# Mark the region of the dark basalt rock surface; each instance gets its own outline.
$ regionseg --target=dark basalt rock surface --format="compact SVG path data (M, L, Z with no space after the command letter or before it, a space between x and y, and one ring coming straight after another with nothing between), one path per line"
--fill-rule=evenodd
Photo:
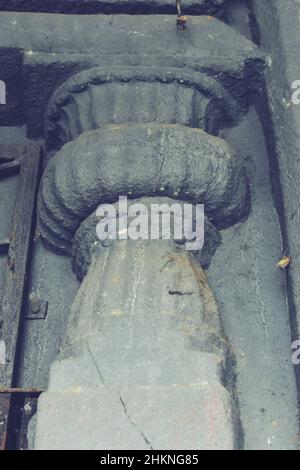
M73 270L81 281L84 278L91 264L93 256L97 256L98 253L114 242L114 240L100 240L97 236L96 227L100 220L94 212L81 224L75 235L72 248L72 264ZM217 230L207 217L205 217L204 234L204 247L198 252L194 253L198 259L201 265L204 269L208 268L214 254L221 242L221 236ZM141 198L137 200L128 200L128 208L131 204L140 203L146 206L150 215L151 204L166 204L170 207L174 204L179 204L183 208L184 203L167 197L157 198L159 197L150 197L146 198ZM119 217L118 202L114 206L116 211L117 217ZM174 240L180 245L186 240ZM173 230L171 227L171 234L173 234ZM150 232L150 224L149 226L149 234ZM127 222L130 223L130 218ZM148 220L150 221L150 216Z
M93 212L101 203L115 202L119 196L127 195L132 199L144 196L165 196L194 203L205 204L205 212L217 228L225 228L238 221L248 213L249 205L249 194L246 175L240 159L225 141L210 135L199 129L193 129L177 125L148 124L136 125L109 126L85 133L73 142L66 144L50 161L44 173L39 199L40 226L42 235L50 244L57 248L69 251L76 231L83 220Z

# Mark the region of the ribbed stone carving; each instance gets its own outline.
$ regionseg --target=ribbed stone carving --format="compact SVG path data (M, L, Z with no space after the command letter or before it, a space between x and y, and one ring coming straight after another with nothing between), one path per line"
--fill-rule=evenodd
M248 212L249 200L247 178L240 160L232 149L224 140L214 137L199 129L194 129L176 125L142 124L134 125L108 126L104 128L84 133L75 141L64 146L50 161L44 174L39 199L40 226L42 235L50 244L59 249L70 250L74 235L81 222L96 209L99 204L106 202L115 202L119 196L127 195L132 199L150 195L165 196L194 203L205 204L205 212L217 228L227 227L241 219Z
M214 79L206 75L192 70L188 71L170 67L165 70L161 67L143 67L111 67L107 70L101 67L85 71L66 81L55 93L50 102L46 121L47 141L49 150L57 149L67 142L76 139L80 134L93 129L101 128L108 124L151 123L179 124L195 128L200 128L214 134L218 132L219 128L233 121L238 113L238 106L225 89Z

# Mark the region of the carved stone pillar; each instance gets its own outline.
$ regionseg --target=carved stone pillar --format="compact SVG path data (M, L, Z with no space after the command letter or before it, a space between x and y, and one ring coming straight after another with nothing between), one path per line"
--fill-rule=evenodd
M46 242L57 250L71 254L74 270L83 281L73 305L67 336L59 359L52 368L48 392L40 398L35 448L145 449L231 449L237 446L238 413L234 399L234 358L222 328L217 306L202 267L207 266L220 240L219 231L239 221L249 212L250 195L242 160L225 141L216 136L220 128L234 121L245 103L214 77L186 66L182 57L182 67L163 67L155 64L127 66L106 65L81 72L65 82L55 93L49 104L47 116L47 136L50 159L43 177L39 198L39 216L41 233ZM200 253L189 253L179 240L115 240L103 244L97 239L95 210L101 203L115 203L120 196L128 196L132 201L147 204L169 202L204 204L206 217L206 243ZM62 425L64 433L54 432L49 436L49 421L56 430ZM236 76L243 81L241 68Z

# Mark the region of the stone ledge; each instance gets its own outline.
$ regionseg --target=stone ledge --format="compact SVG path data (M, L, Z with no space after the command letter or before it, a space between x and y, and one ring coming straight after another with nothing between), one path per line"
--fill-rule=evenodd
M40 12L49 13L82 14L91 14L104 13L115 14L119 13L142 14L152 14L157 13L176 14L176 9L175 0L24 0L0 0L0 11ZM185 0L184 5L184 13L191 14L222 14L224 5L227 0Z
M244 103L247 90L259 86L264 55L249 41L222 22L210 16L190 16L188 26L184 34L179 33L176 26L176 17L168 15L145 15L141 16L119 15L67 15L19 13L0 12L0 52L18 50L23 61L22 75L16 68L12 84L18 81L16 77L24 76L22 84L17 84L16 89L23 92L24 105L23 112L10 112L10 125L26 124L29 138L43 137L44 131L44 119L47 103L55 89L74 74L95 66L147 66L151 65L162 68L178 67L183 68L190 67L196 71L208 74L220 81L235 98ZM10 67L14 60L14 54L6 52L5 67ZM206 48L200 47L205 42Z

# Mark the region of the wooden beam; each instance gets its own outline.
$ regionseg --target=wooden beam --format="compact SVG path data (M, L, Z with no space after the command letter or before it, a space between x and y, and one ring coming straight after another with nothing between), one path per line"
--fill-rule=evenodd
M23 158L21 166L11 234L9 238L10 240L2 297L0 305L0 340L4 341L6 353L6 365L0 365L0 386L3 388L14 388L15 367L20 327L22 322L22 310L24 298L24 292L29 264L35 224L35 212L36 200L41 162L41 147L37 144L28 145L26 154Z

